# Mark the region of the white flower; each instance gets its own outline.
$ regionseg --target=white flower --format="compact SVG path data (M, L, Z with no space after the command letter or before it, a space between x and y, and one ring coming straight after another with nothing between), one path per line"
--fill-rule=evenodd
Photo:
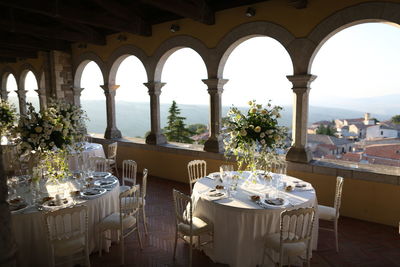
M263 132L261 133L260 134L260 138L264 138L265 137L265 133Z
M261 128L262 127L258 126L254 128L254 131L257 133L261 132Z
M247 131L244 129L243 128L240 132L241 137L242 136L246 136L247 135Z
M266 142L263 138L260 142L263 146Z
M35 126L35 130L37 133L41 133L43 129L41 126L37 126L36 128Z

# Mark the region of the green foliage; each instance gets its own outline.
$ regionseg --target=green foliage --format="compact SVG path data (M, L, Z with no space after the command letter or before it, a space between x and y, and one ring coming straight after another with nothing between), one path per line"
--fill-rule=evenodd
M392 122L392 123L396 124L400 124L400 115L397 115L393 116L391 120Z
M334 128L328 125L325 128L325 126L321 124L316 130L316 134L326 135L333 136L335 135L336 131Z
M199 124L192 124L188 126L189 131L190 131L196 134L200 134L204 133L208 131L207 126L208 125L197 123Z
M190 138L194 133L187 128L186 127L185 122L184 124L185 117L179 116L180 114L180 110L177 105L175 101L173 101L171 106L169 110L168 122L167 125L164 129L164 133L167 138L168 142L169 141L184 143L193 143L193 140Z
M1 100L0 103L0 135L11 135L13 130L14 130L16 121L17 121L17 113L15 107L11 104L5 100Z

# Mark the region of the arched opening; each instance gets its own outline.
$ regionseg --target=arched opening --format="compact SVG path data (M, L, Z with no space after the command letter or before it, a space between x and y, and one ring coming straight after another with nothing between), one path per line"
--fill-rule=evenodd
M164 128L164 133L166 133L165 127L168 126L168 118L173 101L175 101L180 112L179 116L186 118L184 122L188 130L185 134L186 138L175 140L169 140L179 142L203 144L208 137L209 111L209 96L207 91L207 87L201 80L207 78L207 69L200 55L192 49L188 48L181 48L170 55L163 66L161 80L167 84L162 89L162 93L160 97L161 128Z
M280 121L281 125L291 128L292 112L292 95L291 84L285 76L293 74L293 66L289 54L281 44L276 40L269 37L262 36L250 38L244 41L239 40L240 44L235 47L229 56L225 64L223 71L223 77L229 80L224 87L224 92L222 96L223 116L225 116L232 105L244 110L248 109L247 101L256 100L258 104L266 105L270 99L273 105L278 105L284 108L281 113L282 117Z
M86 112L90 120L87 123L87 128L89 133L96 133L101 134L105 132L107 119L106 118L106 108L105 97L104 92L100 86L104 84L101 70L95 62L91 61L84 66L81 76L80 82L80 86L84 89L81 94L81 106Z
M19 103L18 94L15 92L18 88L16 80L13 74L8 74L6 78L6 89L8 92L8 101L14 105L18 113L20 112L19 107Z
M116 98L116 119L118 123L118 128L121 132L123 136L131 137L144 138L147 131L149 131L150 125L150 108L148 90L144 84L147 80L147 76L146 71L141 61L136 56L128 56L120 64L116 73L116 84L121 86L117 89Z
M368 147L381 145L383 149L387 149L387 158L390 158L389 146L382 145L388 143L395 145L400 144L400 139L397 139L400 126L391 119L399 114L400 92L398 85L398 78L400 74L400 52L398 48L400 44L400 32L399 25L390 23L364 23L355 25L350 27L346 28L330 37L321 47L315 56L312 66L312 73L319 77L313 82L310 94L310 105L308 137L308 143L314 143L315 150L312 150L314 158L345 164L342 160L360 163L361 159L365 159L370 164L381 164L398 166L398 163L384 159L377 161L367 159L373 156L366 153ZM322 136L328 136L333 144L332 149L339 144L347 148L342 155L331 156L327 149L322 149L323 143L321 137L316 138L315 134ZM382 127L388 129L383 137L379 130Z
M39 111L40 109L39 98L38 94L35 90L39 89L38 88L38 83L36 78L32 71L28 71L26 74L24 83L24 87L27 92L26 93L26 102L32 103L32 104L36 111Z

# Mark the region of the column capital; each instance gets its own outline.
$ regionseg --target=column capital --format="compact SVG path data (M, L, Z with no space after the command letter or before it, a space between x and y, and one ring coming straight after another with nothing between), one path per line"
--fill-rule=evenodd
M162 82L158 82L150 81L152 82L143 83L148 89L149 96L150 95L158 95L158 97L161 93L161 88L167 84Z
M75 95L79 94L80 96L81 92L85 89L84 88L76 87L72 87L72 90L74 94Z
M26 90L22 90L18 89L14 91L20 96L25 96L28 91Z
M228 79L222 79L216 78L213 78L209 79L205 79L201 80L207 85L209 89L214 88L223 88L223 86L230 80Z
M305 88L309 89L310 88L310 84L318 77L316 75L306 74L302 74L300 75L290 75L286 76L289 81L292 82L293 86L292 88L293 90Z
M46 92L45 88L41 88L33 90L38 93L39 96L47 94L46 93Z
M114 94L114 95L116 94L116 90L120 87L120 85L110 84L103 84L105 85L100 85L100 86L103 90L105 94Z

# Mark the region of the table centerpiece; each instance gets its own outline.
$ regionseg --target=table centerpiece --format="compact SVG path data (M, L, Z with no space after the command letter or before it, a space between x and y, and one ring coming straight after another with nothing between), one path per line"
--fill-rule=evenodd
M272 106L271 101L268 102L265 107L253 100L248 102L249 108L246 113L233 106L229 111L222 130L225 153L225 157L228 159L234 156L237 162L239 171L248 170L251 174L247 181L253 183L257 182L256 170L270 171L273 165L284 161L278 154L278 150L286 147L287 128L279 125L277 120L281 117L280 112L283 108L279 106Z
M9 138L13 136L15 134L15 130L18 117L16 109L14 105L5 100L0 100L0 135L2 140L1 141L2 144L7 144L9 140Z

